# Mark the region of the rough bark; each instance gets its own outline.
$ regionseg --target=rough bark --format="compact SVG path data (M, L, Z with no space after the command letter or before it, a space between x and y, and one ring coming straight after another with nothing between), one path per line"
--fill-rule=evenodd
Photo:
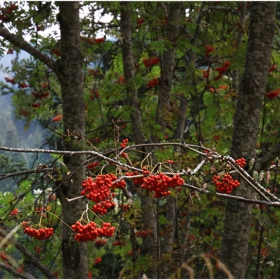
M142 129L143 125L142 124L142 120L139 101L138 100L138 92L133 80L135 76L134 63L134 59L132 49L131 21L131 11L129 2L121 2L121 18L120 23L123 39L121 47L123 59L124 74L127 87L126 87L128 98L129 105L132 111L130 117L131 117L134 140L136 144L140 144L144 143L145 139Z
M172 84L173 77L174 71L174 66L176 46L176 42L178 38L179 28L179 21L182 11L182 2L175 2L166 5L169 12L168 19L165 30L165 38L168 43L164 52L161 58L161 72L160 83L159 96L157 108L156 119L156 123L162 127L162 131L164 132L167 123L166 116L170 109L170 100Z
M145 138L142 129L142 120L137 90L133 82L135 76L134 65L134 59L132 49L131 24L131 10L129 2L121 2L121 17L120 24L123 37L122 45L121 45L123 60L124 73L126 84L126 88L129 102L132 112L130 116L132 124L134 140L136 144L140 144L145 143ZM152 195L149 193L141 195L142 223L145 230L150 230L154 232L143 239L142 249L141 254L144 255L149 254L155 261L157 258L157 250L155 247L157 243L156 238L156 219L155 215ZM157 267L153 266L146 271L147 277L156 278ZM133 250L133 259L136 259L137 251ZM133 240L133 235L131 237Z
M85 134L85 121L83 88L82 61L82 55L80 43L79 2L60 2L60 16L59 16L61 31L61 59L57 62L42 53L21 38L9 32L6 28L0 27L0 35L18 47L24 50L46 65L56 73L61 85L63 104L63 116L64 134L68 134L68 130L83 135ZM63 237L62 246L64 266L64 278L87 278L88 269L87 266L87 246L84 244L77 244L73 241L72 230L64 224L63 229ZM85 170L82 168L63 188L58 191L58 195L61 200L62 206L63 218L66 224L70 225L76 222L80 218L82 213L85 209L85 202L78 200L69 204L66 202L65 198L72 198L80 195L80 184L85 176ZM70 171L76 169L85 158L85 155L76 155L71 157L65 156L64 161ZM78 150L71 141L65 143L66 150Z
M243 39L243 37L245 27L246 19L247 21L246 10L247 2L245 1L246 2L242 2L240 17L239 22L240 26L239 27L238 33L236 39L235 46L236 50L242 41ZM237 70L233 70L232 77L232 86L234 90L235 93L238 93L239 83L239 70L235 69Z
M244 72L239 91L236 110L234 118L234 127L231 154L233 158L238 158L243 157L248 160L255 156L255 151L260 117L270 62L273 39L276 10L276 2L252 2L251 11L251 16L249 28L249 35ZM251 209L252 205L243 202L228 200L226 209L223 239L221 251L221 259L236 278L244 278L246 270L246 261L248 249L248 242L251 224ZM253 195L253 190L242 181L240 185L233 194L251 199Z
M59 78L62 92L64 134L66 135L70 132L75 132L81 135L85 136L85 106L84 102L82 64L83 60L80 42L79 4L79 2L59 2L59 15L61 35L61 53L60 74ZM82 214L85 209L85 200L76 200L70 203L66 202L66 198L70 199L80 195L82 181L85 177L85 171L83 167L57 191L62 205L63 226L62 246L64 278L87 278L88 273L87 247L86 243L77 243L73 237L73 233L70 226L80 219ZM64 156L64 162L70 172L76 169L85 159L85 155L74 155L72 156ZM78 150L83 148L77 146L74 139L70 141L64 141L65 150Z

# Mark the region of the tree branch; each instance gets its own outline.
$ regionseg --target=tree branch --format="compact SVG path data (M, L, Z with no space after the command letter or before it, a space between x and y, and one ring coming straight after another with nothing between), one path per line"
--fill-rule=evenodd
M56 61L55 61L35 48L23 39L9 32L7 29L0 26L0 36L7 40L16 46L25 51L31 55L35 58L39 60L46 65L56 73L57 73L57 66Z
M35 278L31 275L27 273L25 274L18 272L14 269L13 268L2 263L0 263L0 268L7 271L14 276L21 279L33 279Z
M277 142L271 149L267 151L261 159L257 160L256 161L254 165L254 169L258 171L265 170L269 168L270 164L275 158L280 156L280 142Z

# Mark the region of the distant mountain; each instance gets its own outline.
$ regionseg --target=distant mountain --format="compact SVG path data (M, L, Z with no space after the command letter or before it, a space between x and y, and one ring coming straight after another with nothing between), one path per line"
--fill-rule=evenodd
M12 94L6 95L0 95L0 125L1 129L0 138L0 145L3 146L26 149L33 148L40 148L45 141L48 136L49 132L41 127L40 124L35 121L32 122L28 130L24 130L24 121L15 119L14 111L11 100ZM21 158L26 162L28 169L32 166L36 156L35 154L29 154L25 153ZM14 55L6 55L0 59L0 63L5 67L11 66L11 61L14 57ZM35 165L44 161L45 161L51 158L45 154L41 154L38 158L37 162ZM6 74L0 71L0 80L3 81ZM27 58L28 54L24 52L20 55L22 59L23 58ZM48 145L43 148L47 149ZM9 154L5 153L6 157Z

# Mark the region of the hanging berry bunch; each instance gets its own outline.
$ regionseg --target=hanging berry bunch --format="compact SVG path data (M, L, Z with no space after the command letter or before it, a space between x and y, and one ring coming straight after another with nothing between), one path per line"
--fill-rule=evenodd
M223 193L230 194L234 188L238 187L240 184L241 183L237 180L235 180L228 174L224 174L223 177L216 175L212 178L213 181L216 186L217 190L221 193Z
M141 184L141 188L143 188L153 192L155 198L159 198L161 197L170 195L170 191L169 188L174 188L177 186L181 186L184 182L184 180L177 174L172 177L170 177L162 173L160 173L156 175L151 175L145 178L143 178L143 184Z
M243 158L241 158L234 161L241 167L244 168L244 167L246 164L246 160Z
M145 58L144 57L143 62L145 66L145 67L149 68L153 66L154 65L158 64L160 60L159 59L158 57L152 57L150 58Z
M30 227L26 227L24 231L24 233L39 240L42 240L50 238L53 234L53 228L44 228L44 227L37 229Z
M100 228L96 223L92 222L90 222L84 225L79 221L70 227L74 230L76 234L74 237L78 242L82 242L93 241L99 237L109 237L113 236L116 228L109 223L105 223L105 221Z
M211 52L214 51L214 47L213 46L205 45L205 56L208 57Z
M149 82L145 85L149 88L154 88L158 83L159 85L159 80L156 78L153 79L148 81Z
M219 75L218 76L214 78L214 80L218 80L222 78L222 76L224 73L229 67L231 63L227 61L228 62L224 62L222 66L223 67L218 67L213 70L220 72L219 73Z
M112 183L118 179L114 174L107 174L105 175L99 175L94 179L90 177L82 182L83 191L81 191L81 195L85 195L88 199L95 203L92 209L95 213L98 213L102 215L106 214L108 210L116 205L113 201L113 197L115 196L115 193L111 193L111 189L120 188L124 188L126 184L124 180L122 180L116 183Z

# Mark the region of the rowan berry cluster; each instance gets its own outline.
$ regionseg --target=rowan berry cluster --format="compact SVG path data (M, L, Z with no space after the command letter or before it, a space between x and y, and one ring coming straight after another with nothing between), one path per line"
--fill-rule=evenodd
M53 235L53 228L45 228L35 229L30 227L26 227L24 231L24 233L39 240L42 240L47 239Z
M99 175L94 179L90 177L82 182L82 186L84 190L81 191L81 195L85 195L88 199L95 203L96 203L91 210L102 215L108 212L106 211L116 205L113 201L113 197L115 196L115 193L111 193L111 189L120 188L124 188L126 184L124 180L118 181L117 183L113 183L118 179L114 174L110 173L112 174Z
M157 84L159 84L159 80L156 78L153 79L149 81L148 82L146 86L150 88L156 87L154 86Z
M214 51L214 47L206 45L205 48L205 56L208 57L211 52Z
M214 78L214 80L218 80L222 78L223 73L227 70L231 63L229 62L224 62L222 66L223 67L218 67L213 70L220 72L219 73L219 75L218 76Z
M105 41L105 38L93 38L95 39L88 38L84 39L86 38L81 38L83 42L85 40L86 42L93 45L98 44L99 44Z
M144 177L140 177L138 178L133 178L132 181L136 184L140 185L143 184L144 180L143 182ZM136 171L132 171L134 172L128 172L124 174L127 176L131 176L138 175L140 174ZM150 174L150 170L149 172L145 167L142 168L142 172L145 176L146 175Z
M276 65L272 65L269 69L269 72L273 72L276 68L277 70L277 66Z
M175 188L177 186L181 186L184 182L184 180L177 174L172 177L170 177L162 173L160 173L156 175L151 175L147 177L143 178L143 183L140 187L148 190L153 192L155 198L159 198L163 196L167 196L170 195L170 191L167 189L171 188Z
M234 161L242 168L246 165L246 160L243 158L241 158Z
M146 237L148 234L152 234L152 230L140 230L136 232L136 236L139 237L144 238L142 237Z
M121 153L121 155L124 159L128 159L128 157L127 153L123 153L125 152Z
M92 163L87 165L87 169L93 169L101 163L99 162L94 162Z
M14 78L12 78L4 77L5 81L8 83L15 84L16 83Z
M96 239L95 242L95 244L100 245L102 246L107 244L107 239Z
M124 245L127 243L124 241L116 241L111 243L113 244L112 245L114 246L121 245L119 246Z
M139 18L136 22L137 24L137 28L139 28L144 22L145 24L145 20L143 18Z
M129 204L119 204L118 206L121 210L122 208L123 213L124 212L128 211L131 207L131 205Z
M234 180L229 174L224 174L223 177L221 177L217 175L213 176L212 180L216 186L217 190L221 193L223 193L230 194L234 188L238 187L240 184L240 182L238 180Z
M207 70L203 70L203 78L207 79L208 78L210 74L209 69Z
M158 57L153 57L149 58L145 58L144 57L143 62L145 66L145 67L149 68L156 64L158 64L160 60L159 59Z
M108 209L109 209L116 206L116 205L112 200L110 197L109 199L108 199L104 201L102 201L93 205L92 210L93 212L98 213L101 215L103 215L107 213Z
M267 98L272 99L276 97L280 94L280 88L277 89L273 91L269 92L266 93Z
M122 148L125 148L127 146L128 140L127 138L123 140L121 144L120 144Z
M102 228L98 227L96 223L92 222L87 223L89 224L83 225L78 221L73 225L71 227L74 231L77 234L73 237L79 242L82 242L93 241L98 237L110 237L114 235L115 228L113 225L112 227L110 223L103 223Z
M35 98L35 99L39 99L41 100L42 98L46 98L48 97L50 93L49 91L45 92L39 91L40 92L33 91L32 94Z

